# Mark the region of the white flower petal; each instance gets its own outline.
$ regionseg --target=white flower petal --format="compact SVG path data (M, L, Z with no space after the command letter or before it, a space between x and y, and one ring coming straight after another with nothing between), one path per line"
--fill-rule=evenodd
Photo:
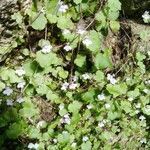
M39 146L39 144L35 143L36 144L30 143L29 142L28 147L29 149L33 149L37 150Z
M41 49L42 53L46 54L51 52L52 48L52 46L50 45L45 45L44 47L43 45L42 51Z
M61 4L60 5L60 6L58 10L59 12L64 13L69 9L68 5L64 5L63 3Z
M23 89L26 83L24 82L25 81L21 82L17 84L17 88Z
M61 89L61 90L66 91L68 89L69 83L66 82L62 84Z
M92 109L93 107L93 105L89 104L88 106L87 104L87 109Z
M74 90L78 87L78 84L76 83L70 83L69 85L69 89Z
M85 136L81 139L85 142L88 141L89 138L86 136Z
M98 100L103 101L105 99L105 95L104 94L100 94L96 97L98 97Z
M109 80L112 85L113 83L113 85L117 83L117 81L114 77L114 75L107 74L107 80Z
M134 99L132 97L129 97L128 99L131 103Z
M65 52L66 50L67 52L72 50L72 47L68 45L67 44L64 48Z
M24 102L24 99L21 97L20 97L16 100L19 104L20 103Z
M141 144L145 143L146 145L147 141L146 138L144 138L140 140L140 143L143 143Z
M57 139L53 139L53 142L56 143L57 143Z
M46 121L42 120L38 122L36 127L39 128L40 128L46 123L44 122Z
M62 117L64 118L61 118L60 122L64 124L70 124L71 120L70 119L69 114L66 114Z
M4 95L10 96L13 92L13 91L10 87L6 87L3 92Z
M14 72L19 76L19 77L25 75L25 71L22 67L18 69Z
M84 45L88 47L89 46L93 43L92 42L89 38L86 38L82 41Z
M146 118L142 115L138 118L142 121L144 121Z
M82 75L83 79L86 80L90 79L90 77L88 73L86 73Z
M7 99L6 102L7 106L13 106L13 100L9 99Z
M64 108L64 104L60 104L59 106L59 110L65 109Z
M109 109L111 107L110 104L106 103L105 106L106 109Z
M105 126L103 122L99 122L98 125L100 128L104 127Z
M148 11L145 11L143 15L142 16L143 19L145 23L149 23L150 21L150 15Z

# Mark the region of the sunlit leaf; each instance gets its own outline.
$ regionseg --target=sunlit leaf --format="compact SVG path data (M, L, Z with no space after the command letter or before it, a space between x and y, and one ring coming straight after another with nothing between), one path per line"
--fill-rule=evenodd
M124 83L120 83L122 84L111 85L113 84L108 84L107 87L106 87L110 94L113 94L114 97L116 97L120 95L126 94L127 90L127 85Z
M36 18L34 19L32 24L30 25L36 30L42 30L46 27L47 21L47 20L43 13L40 13L40 15L36 14L38 15L34 17Z
M72 102L74 103L69 104L68 109L70 112L74 113L78 113L78 112L80 109L82 105L80 102L76 101Z

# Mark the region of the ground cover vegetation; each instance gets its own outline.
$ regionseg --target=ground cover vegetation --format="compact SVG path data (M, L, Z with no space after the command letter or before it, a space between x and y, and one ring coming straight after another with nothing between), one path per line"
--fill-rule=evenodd
M149 75L150 65L150 32L149 28L150 18L149 12L146 9L140 17L140 22L145 28L141 30L135 30L136 35L132 32L130 24L124 19L120 0L68 0L63 1L57 0L29 1L18 1L19 10L11 15L11 20L13 20L13 28L6 31L8 36L0 45L0 139L0 150L24 150L28 149L49 150L124 150L148 150L150 147L149 135L150 115L150 89L150 73ZM134 26L133 30L138 28Z

